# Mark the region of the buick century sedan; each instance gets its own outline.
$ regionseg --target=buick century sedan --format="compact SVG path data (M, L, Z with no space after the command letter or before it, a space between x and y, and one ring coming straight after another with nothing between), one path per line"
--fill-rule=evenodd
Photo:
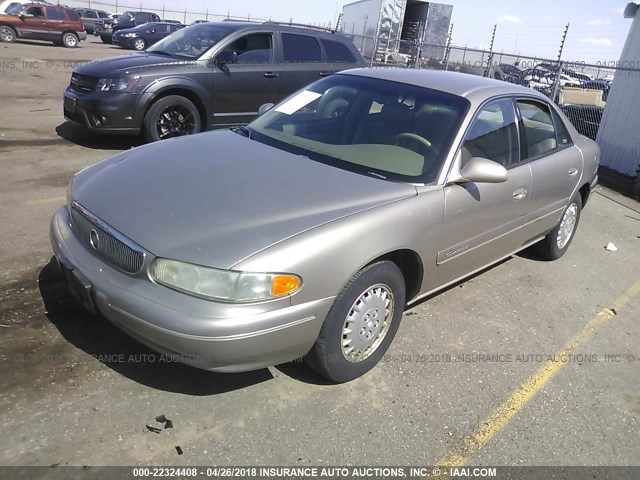
M53 249L72 293L88 310L105 317L148 347L194 366L220 372L248 371L301 358L330 381L343 382L359 377L376 365L396 335L404 310L420 300L530 246L544 259L555 260L566 252L574 237L581 212L597 182L599 150L594 142L578 134L561 112L545 97L530 89L461 73L389 69L355 69L323 78L274 106L264 105L260 116L246 127L181 137L125 151L80 171L69 184L67 204L56 212L49 227Z

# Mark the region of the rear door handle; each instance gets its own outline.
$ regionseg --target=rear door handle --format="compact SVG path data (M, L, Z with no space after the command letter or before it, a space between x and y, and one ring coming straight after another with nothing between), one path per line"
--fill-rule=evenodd
M279 75L276 73L270 72L266 72L265 74L264 72L264 77L271 78L277 78Z
M578 172L578 169L574 167L570 169L569 168L568 174L573 177L574 176L576 176Z
M318 74L322 77L328 76L332 74L334 72L328 72L322 71Z

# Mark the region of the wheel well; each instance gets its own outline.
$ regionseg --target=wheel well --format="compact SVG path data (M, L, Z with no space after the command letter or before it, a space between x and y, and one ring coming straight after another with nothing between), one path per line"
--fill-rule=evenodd
M581 187L579 191L581 196L582 204L582 208L583 206L583 209L587 202L591 192L590 185L586 184Z
M391 261L396 264L401 271L405 280L406 290L406 300L407 302L417 295L421 287L424 273L423 264L419 255L413 250L404 249L388 253L374 260L372 263L384 260Z
M159 100L168 96L175 95L183 96L192 102L198 111L201 121L201 128L204 132L207 128L207 115L205 107L200 97L192 91L187 89L171 88L160 93L148 104L145 111L145 115L151 107L154 104Z
M61 34L61 37L68 33L72 34L78 38L78 34L75 31L69 30L65 31L64 30Z
M0 27L7 27L14 31L14 33L17 33L16 29L11 25L9 24L0 23Z

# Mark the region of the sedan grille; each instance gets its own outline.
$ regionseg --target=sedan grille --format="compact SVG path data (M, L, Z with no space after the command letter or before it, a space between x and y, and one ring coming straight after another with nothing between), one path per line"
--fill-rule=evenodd
M98 79L94 77L73 73L71 77L70 87L72 91L80 93L89 93L94 91L97 85Z
M72 220L82 241L98 256L113 266L128 273L138 273L142 268L145 256L142 248L138 246L100 220L74 201L72 212Z

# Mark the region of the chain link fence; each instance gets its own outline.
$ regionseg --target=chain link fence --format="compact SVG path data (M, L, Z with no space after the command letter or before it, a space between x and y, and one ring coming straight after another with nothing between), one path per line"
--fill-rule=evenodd
M548 97L560 107L579 133L597 141L601 148L603 165L614 172L622 174L622 183L631 184L630 189L624 186L623 191L637 195L640 190L640 170L637 125L622 128L617 119L625 115L625 111L637 102L637 97L625 98L629 91L640 92L640 61L622 65L617 61L599 62L592 64L585 62L568 62L533 56L528 56L442 44L423 44L417 43L386 46L382 49L375 46L375 38L360 35L346 34L352 37L357 48L367 44L372 55L365 57L372 66L396 66L408 68L422 68L454 71L493 78L535 89Z

